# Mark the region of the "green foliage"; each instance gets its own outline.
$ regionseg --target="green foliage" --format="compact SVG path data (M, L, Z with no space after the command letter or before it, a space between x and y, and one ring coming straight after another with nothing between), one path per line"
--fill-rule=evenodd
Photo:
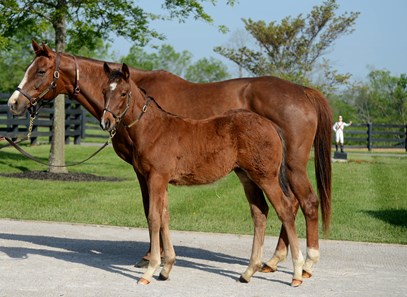
M176 0L165 0L162 6L169 15L160 15L145 11L139 2L131 0L107 0L101 1L89 0L85 1L69 0L41 0L37 1L25 0L5 0L0 3L0 41L0 49L6 47L10 38L19 31L29 32L34 37L39 37L44 24L52 25L55 35L56 44L65 42L70 43L71 51L78 51L83 47L93 50L97 47L99 40L112 41L112 33L127 38L140 45L144 45L154 38L162 39L163 35L151 28L151 22L157 19L171 20L176 19L182 21L190 17L211 23L212 19L203 8L202 3L209 2L215 5L217 0L194 0L190 1ZM233 5L235 1L228 1L228 5ZM49 45L51 40L45 39Z
M220 61L212 57L208 59L204 57L188 67L185 74L185 78L190 81L204 83L209 82L220 81L230 77L226 66Z
M369 73L367 82L361 82L357 83L345 91L343 95L343 101L353 105L360 122L389 123L407 124L407 74L402 74L397 77L391 75L389 71L383 70L373 70Z
M113 176L124 180L119 182L59 182L22 179L0 176L0 187L7 190L0 195L0 218L41 220L101 224L147 228L142 205L140 190L131 166L120 159L110 146L81 166L71 167L70 171L96 174L100 176ZM404 196L407 173L407 158L403 156L397 157L374 156L348 152L349 163L333 163L333 213L330 239L342 240L380 242L407 244L407 201ZM234 173L209 186L179 187L169 186L169 198L171 219L170 228L174 230L184 230L244 234L252 234L253 227L249 209L242 187ZM47 170L44 166L36 164L22 156L12 148L0 149L0 173L15 173L28 170L32 171ZM68 145L66 149L67 163L84 159L97 149L93 147ZM270 207L267 234L277 236L279 232L280 224L272 207ZM46 161L49 150L49 145L27 147L28 152ZM305 225L303 215L299 212L296 223L300 237L305 238ZM314 177L314 165L311 159L308 165L308 176Z
M213 58L208 59L204 58L192 64L192 55L189 51L177 52L175 50L172 46L163 44L159 47L156 52L150 53L145 52L142 48L136 46L132 46L128 55L121 59L122 62L137 68L145 70L153 70L162 69L183 77L191 81L198 82L208 82L221 80L229 77L226 66L220 61Z
M331 93L337 85L345 83L349 78L350 74L338 74L336 70L332 69L329 63L320 59L340 36L352 33L354 25L359 13L355 12L347 13L338 16L335 12L339 6L335 0L327 0L320 6L315 6L305 18L301 14L296 17L286 17L279 23L272 21L268 24L264 21L254 21L250 19L243 19L246 29L256 41L259 47L258 49L251 49L246 46L235 48L216 47L215 51L239 65L253 75L275 75L304 85L317 84L311 80L320 70L325 82L319 82L317 87L326 93Z

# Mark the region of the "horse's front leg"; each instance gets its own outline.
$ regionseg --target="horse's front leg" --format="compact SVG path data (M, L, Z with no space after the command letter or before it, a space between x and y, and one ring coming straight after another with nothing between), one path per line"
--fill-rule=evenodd
M143 204L144 211L146 219L148 220L149 206L149 196L147 183L145 177L140 173L138 171L135 167L134 169L135 171L138 179L141 191ZM149 249L144 255L134 266L140 268L144 268L148 267L151 251L151 232L149 232L150 241L149 242ZM162 241L160 237L160 250L161 258L163 255Z
M149 202L148 223L150 235L151 246L151 250L149 262L146 272L143 275L138 282L140 284L148 284L151 282L153 275L158 267L159 267L161 262L160 257L160 231L162 223L162 217L164 205L164 201L166 196L166 190L167 184L165 180L159 175L150 174L150 176L147 181L148 190L149 194Z

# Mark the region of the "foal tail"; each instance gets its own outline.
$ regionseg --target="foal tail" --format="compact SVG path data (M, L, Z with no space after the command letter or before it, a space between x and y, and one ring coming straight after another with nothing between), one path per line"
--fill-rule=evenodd
M286 161L286 147L284 139L282 136L282 132L281 129L276 126L275 126L279 137L282 144L282 161L280 166L279 175L279 185L286 197L290 197L290 190L289 186L287 170Z
M331 220L331 197L332 177L331 154L332 130L332 112L327 100L319 91L309 88L303 88L306 95L314 105L318 115L318 121L316 133L314 140L315 171L316 175L316 181L321 205L322 223L324 237L328 237Z

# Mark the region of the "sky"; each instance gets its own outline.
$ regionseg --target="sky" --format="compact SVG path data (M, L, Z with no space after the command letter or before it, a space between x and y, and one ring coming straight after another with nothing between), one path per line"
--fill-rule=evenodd
M342 36L337 40L325 56L340 73L351 73L353 80L365 80L370 70L388 70L392 75L397 76L403 73L407 73L407 0L337 0L339 7L337 15L353 11L361 12L354 27L355 31L351 34ZM152 27L167 37L165 41L153 41L154 45L169 44L178 52L186 50L192 53L194 61L203 58L213 57L220 60L226 64L232 74L237 76L237 69L233 63L213 51L215 46L226 46L231 43L233 33L245 31L242 18L250 18L255 21L262 20L268 23L272 21L280 22L286 16L296 17L300 14L307 15L314 6L323 4L324 0L241 0L233 7L227 6L223 0L219 0L215 7L210 4L205 5L206 10L214 20L214 25L190 19L183 23L176 21L154 23ZM156 1L138 0L139 5L147 11L163 13L160 7L162 1ZM119 38L114 44L113 49L120 55L126 55L131 47L131 42ZM217 25L226 25L231 32L224 34L219 32ZM146 52L153 51L147 47Z

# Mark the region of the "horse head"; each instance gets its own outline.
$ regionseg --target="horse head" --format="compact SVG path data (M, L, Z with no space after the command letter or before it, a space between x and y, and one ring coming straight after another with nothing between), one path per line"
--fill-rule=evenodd
M104 104L104 110L100 124L103 129L108 131L112 134L116 130L118 125L127 112L129 107L131 96L130 71L127 65L123 63L121 70L112 70L107 63L104 63L104 70L108 78L107 84L103 86Z
M42 43L42 46L38 45L33 39L32 46L36 56L27 69L22 80L16 90L11 96L8 101L8 105L11 112L16 115L21 115L28 109L35 106L40 100L52 100L56 95L60 93L60 86L57 85L57 81L59 77L59 63L60 55L51 50L46 44Z

